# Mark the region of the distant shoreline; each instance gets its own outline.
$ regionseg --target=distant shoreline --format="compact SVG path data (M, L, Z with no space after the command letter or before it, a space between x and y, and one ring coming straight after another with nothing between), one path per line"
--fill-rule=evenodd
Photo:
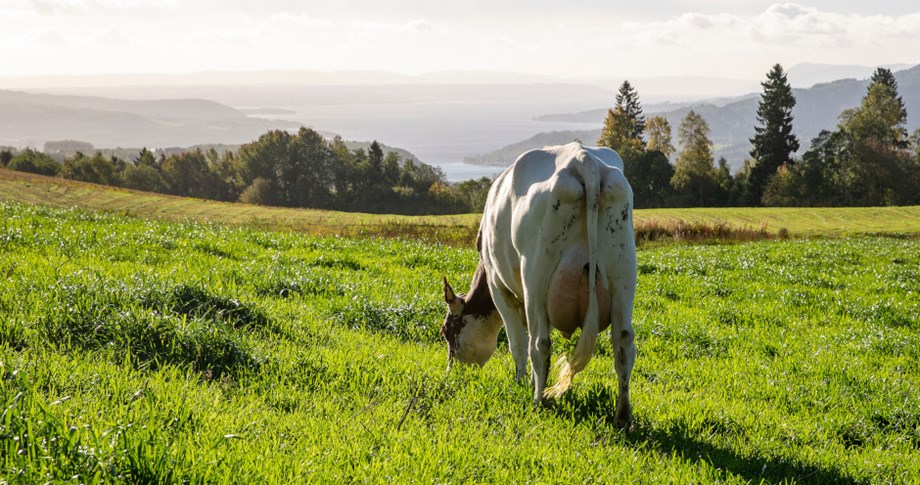
M296 114L296 111L281 108L263 107L258 107L254 108L234 108L248 116L269 115L291 115Z

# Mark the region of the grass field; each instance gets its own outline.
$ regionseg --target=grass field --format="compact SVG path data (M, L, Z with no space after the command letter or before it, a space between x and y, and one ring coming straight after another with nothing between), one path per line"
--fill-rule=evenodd
M159 220L210 222L229 225L299 232L314 235L377 236L412 238L469 247L474 242L480 218L478 214L447 216L402 216L349 213L304 209L291 209L209 201L126 190L0 169L0 201L39 204L65 208L76 207ZM669 239L756 239L784 232L794 237L863 235L867 234L920 235L920 206L910 207L861 208L709 208L636 210L635 217L639 240L664 238Z
M601 342L597 355L569 392L551 409L532 409L529 388L514 383L512 358L503 347L483 369L445 369L447 351L437 332L443 317L439 281L444 273L455 282L469 281L476 261L471 249L391 239L318 236L190 222L147 221L114 214L0 203L0 476L5 483L72 482L342 483L353 482L745 483L752 482L850 483L917 483L920 473L920 239L882 237L769 241L740 244L655 246L640 250L636 321L638 356L632 387L637 428L628 435L612 426L615 385L609 342ZM563 352L572 344L556 336L554 351Z

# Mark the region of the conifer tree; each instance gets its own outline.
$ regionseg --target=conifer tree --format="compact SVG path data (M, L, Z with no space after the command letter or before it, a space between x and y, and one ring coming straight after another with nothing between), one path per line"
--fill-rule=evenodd
M915 203L920 199L913 181L917 168L911 161L908 149L909 140L906 128L907 114L902 100L897 91L897 84L890 70L879 68L873 76L859 107L844 111L838 128L844 140L844 148L838 159L840 170L839 178L843 181L846 202L855 205L893 205Z
M751 156L755 163L752 168L748 182L748 192L745 203L752 205L760 205L764 189L770 177L776 173L779 167L791 161L793 153L799 149L799 143L796 136L792 133L792 109L796 103L785 73L780 64L775 64L767 76L767 80L762 83L764 90L758 107L757 118L759 125L755 127L755 136L750 140L753 146Z
M876 142L888 145L892 148L899 149L907 148L909 144L907 131L905 127L907 120L907 112L903 100L899 94L897 81L889 69L878 68L871 77L866 96L861 100L861 106L853 112L854 116L850 120L850 131L856 131L852 125L862 121L864 125L875 125L876 130L869 129L859 135L875 138Z
M645 130L645 119L642 113L642 109L638 94L631 84L626 80L621 85L616 96L616 107L621 108L625 114L630 127L628 134L629 137L641 140Z

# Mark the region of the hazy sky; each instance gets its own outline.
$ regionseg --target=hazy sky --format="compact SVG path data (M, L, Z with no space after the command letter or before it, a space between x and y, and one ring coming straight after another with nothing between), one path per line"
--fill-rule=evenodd
M327 0L0 0L0 57L5 75L83 74L253 70L273 68L323 70L387 70L409 74L457 69L511 71L562 76L613 76L704 75L760 79L776 61L787 67L803 62L875 65L897 63L920 63L920 3L915 0L803 0L793 4L754 0L642 0L627 2L608 0Z

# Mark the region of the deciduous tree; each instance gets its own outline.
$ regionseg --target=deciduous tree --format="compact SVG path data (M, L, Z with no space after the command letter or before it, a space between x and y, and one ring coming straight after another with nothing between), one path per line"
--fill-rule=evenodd
M711 149L710 130L708 124L702 116L691 110L682 121L679 127L678 136L681 151L677 157L674 175L671 180L671 184L677 192L679 203L685 206L709 206L713 204L718 186L715 177L714 162Z
M597 144L615 150L625 159L639 156L644 150L642 141L632 135L634 128L633 123L628 114L623 107L619 106L609 109L599 138Z
M648 136L646 147L648 151L658 151L665 155L668 159L675 153L675 148L672 143L672 130L670 124L666 118L662 116L654 116L647 119L645 126L646 132Z

